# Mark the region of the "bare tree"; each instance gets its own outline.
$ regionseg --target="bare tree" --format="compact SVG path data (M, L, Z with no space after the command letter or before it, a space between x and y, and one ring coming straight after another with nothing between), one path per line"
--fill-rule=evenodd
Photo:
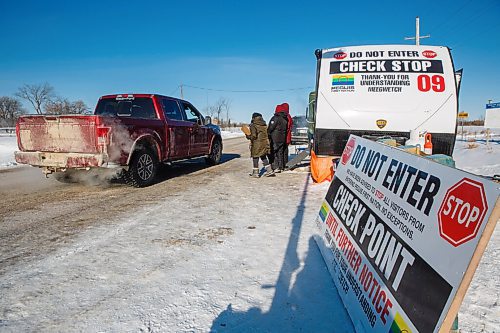
M226 112L226 123L227 127L230 127L231 125L231 121L229 115L229 111L231 103L231 101L230 100L226 100L225 106Z
M45 103L44 110L46 114L57 115L70 113L70 101L67 99L58 97L50 100Z
M217 100L214 105L210 106L208 109L208 114L216 118L219 124L223 126L223 120L220 115L224 115L224 111L226 114L226 122L229 118L229 115L230 101L222 97Z
M42 114L42 108L54 95L54 88L47 83L42 84L25 84L19 88L17 93L15 95L20 98L24 99L30 102L34 109L37 114Z
M210 106L208 106L204 108L205 113L213 119L215 114L214 109Z
M72 102L65 98L57 97L56 99L47 101L44 108L46 114L60 115L61 114L83 114L88 113L89 109L83 101L79 100Z
M72 113L77 114L87 114L91 111L89 107L81 100L78 100L71 103L71 107Z
M10 97L6 96L2 96L0 99L0 126L7 126L9 127L14 126L19 116L25 113L25 111L22 107L21 103L17 99Z

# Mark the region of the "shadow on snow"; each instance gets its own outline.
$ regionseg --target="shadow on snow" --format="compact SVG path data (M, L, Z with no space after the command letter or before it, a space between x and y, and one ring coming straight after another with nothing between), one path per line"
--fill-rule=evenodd
M171 165L161 164L156 176L156 180L153 185L161 183L170 179L186 175L206 169L214 167L206 164L204 156L191 159L172 163ZM106 186L115 185L120 186L126 183L120 175L115 175L110 179L101 179L97 172L94 176L90 173L82 178L86 179L83 182L78 179L67 181L71 183L78 182L87 185L100 186L98 185ZM219 165L241 157L241 154L228 153L223 153Z
M265 312L260 308L254 306L245 312L240 312L233 309L231 304L212 322L211 332L305 332L353 332L354 330L349 318L313 237L309 238L307 255L301 268L297 250L300 233L304 217L305 201L310 178L308 178L294 218L291 222L292 226L284 260L275 286L262 286L262 288L275 288L275 293L269 311ZM292 287L292 277L296 274L295 282Z
M162 166L158 174L156 183L159 183L169 179L211 168L213 167L206 164L204 157L201 157L192 159L179 162L175 162L170 165L162 165ZM220 162L218 165L226 163L234 159L242 157L241 155L232 153L228 154L224 153L221 158Z

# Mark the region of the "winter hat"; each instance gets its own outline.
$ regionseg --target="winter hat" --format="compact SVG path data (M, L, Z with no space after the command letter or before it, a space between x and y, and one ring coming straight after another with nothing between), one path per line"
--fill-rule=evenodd
M278 113L283 111L282 108L282 106L284 105L280 104L278 105L277 105L275 109L275 113Z
M257 117L262 117L262 114L256 112L252 114L252 119L253 119Z
M286 103L281 104L281 111L284 112L289 113L289 104L285 102Z

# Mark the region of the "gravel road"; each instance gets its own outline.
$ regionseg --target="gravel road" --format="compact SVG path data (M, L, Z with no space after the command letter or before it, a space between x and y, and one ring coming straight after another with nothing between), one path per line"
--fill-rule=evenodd
M39 168L23 167L0 171L0 252L0 276L13 265L38 258L71 241L72 237L89 227L109 223L122 216L127 216L138 208L148 204L155 204L189 189L204 184L218 175L234 168L235 159L248 152L248 144L246 140L239 138L224 141L223 163L214 167L208 167L201 158L164 167L160 173L158 183L150 187L139 189L129 187L119 181L77 184L66 184L58 182L51 176L46 179Z

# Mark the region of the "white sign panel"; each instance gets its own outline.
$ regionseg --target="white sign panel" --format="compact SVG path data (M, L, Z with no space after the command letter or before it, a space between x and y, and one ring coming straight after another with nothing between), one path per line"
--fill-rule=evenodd
M346 307L358 332L435 332L439 329L456 294L482 233L499 195L498 185L475 176L405 152L399 149L380 144L351 135L316 221L318 229L315 237Z
M484 126L486 128L500 128L500 103L491 103L486 105L486 112Z
M434 133L455 133L457 106L457 97L455 75L449 49L445 47L435 46L391 45L372 45L335 48L323 50L320 67L318 88L316 128L361 130L408 131L412 129Z

